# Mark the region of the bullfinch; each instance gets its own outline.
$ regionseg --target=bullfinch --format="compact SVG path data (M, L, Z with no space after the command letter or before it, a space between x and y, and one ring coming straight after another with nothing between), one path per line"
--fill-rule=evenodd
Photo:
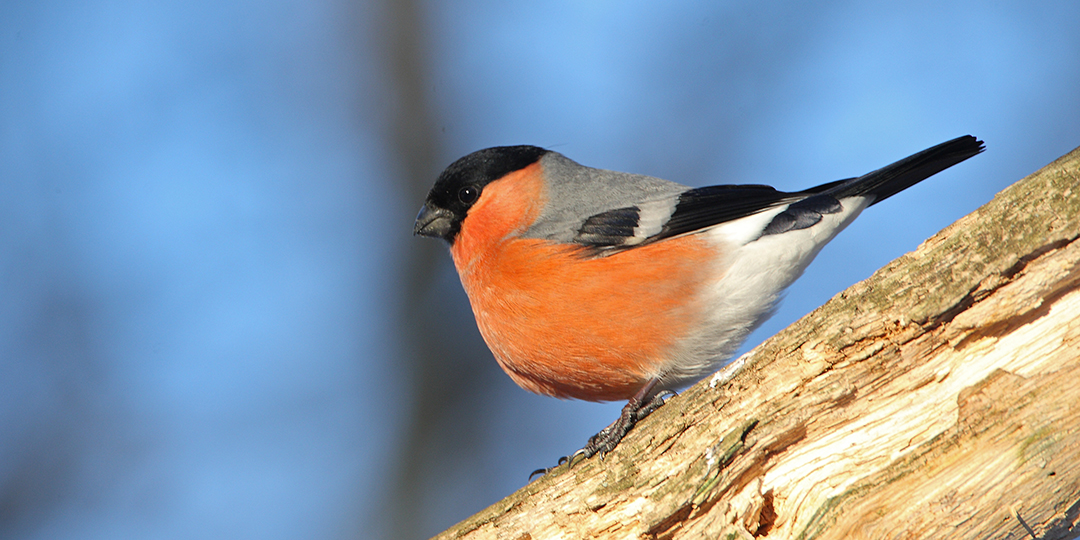
M823 246L867 208L984 150L982 141L963 135L861 176L830 182L798 192L784 192L765 185L721 185L693 188L658 178L586 167L554 151L534 146L503 146L476 151L452 163L439 175L415 221L414 234L446 240L481 334L501 367L521 388L540 394L593 401L629 400L618 419L592 438L573 456L609 453L637 422L657 408L673 392L720 368L752 331L773 313L783 291L797 279Z

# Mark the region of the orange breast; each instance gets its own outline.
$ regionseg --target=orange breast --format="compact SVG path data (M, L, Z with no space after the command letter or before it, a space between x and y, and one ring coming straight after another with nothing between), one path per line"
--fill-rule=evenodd
M578 247L518 236L537 216L544 202L539 164L487 185L479 202L471 209L452 248L455 263L473 309L480 330L499 363L517 384L528 390L547 395L593 400L629 399L649 379L659 374L676 344L691 332L695 321L700 321L702 306L695 300L712 275L712 254L703 237L692 235L658 242L600 258L583 258Z

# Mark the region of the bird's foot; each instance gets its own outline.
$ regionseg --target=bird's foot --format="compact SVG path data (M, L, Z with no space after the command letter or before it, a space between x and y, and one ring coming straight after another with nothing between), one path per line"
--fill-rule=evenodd
M644 388L624 406L618 419L595 435L590 438L585 447L568 456L561 457L555 466L546 468L536 469L529 475L529 480L538 475L544 475L566 463L568 467L572 467L580 458L587 459L599 454L601 458L614 449L623 438L637 423L662 406L667 398L676 394L671 391L665 390L652 395L655 385L654 381Z
M582 455L585 460L599 454L602 459L607 453L613 450L624 437L634 426L665 403L666 398L675 395L670 391L663 391L646 401L632 399L624 406L618 419L595 435L590 438L585 447L573 454L569 460L571 467L575 458Z

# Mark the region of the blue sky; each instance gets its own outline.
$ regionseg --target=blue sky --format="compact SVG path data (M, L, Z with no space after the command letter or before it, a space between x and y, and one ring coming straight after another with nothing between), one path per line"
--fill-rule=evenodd
M968 132L986 140L987 152L870 210L830 245L790 291L781 311L749 340L749 347L987 201L999 190L1080 145L1080 11L1075 2L427 2L420 5L423 100L431 107L429 130L406 135L435 142L429 179L403 175L413 157L400 155L390 135L406 101L388 81L395 68L384 4L313 2L7 2L0 7L0 537L16 539L428 537L522 486L529 471L577 448L616 415L620 405L565 402L526 394L501 374L480 340L444 246L410 235L420 202L414 184L432 182L439 169L459 156L495 144L534 144L553 148L586 165L664 177L694 186L720 183L765 183L793 190L875 169L921 149ZM415 294L429 305L423 319L448 355L476 361L441 368L469 374L448 393L475 405L461 425L451 424L431 436L422 450L421 487L408 527L388 518L403 462L400 448L417 406L408 353L398 326L417 314L406 304L408 264L421 256L433 266L425 289Z

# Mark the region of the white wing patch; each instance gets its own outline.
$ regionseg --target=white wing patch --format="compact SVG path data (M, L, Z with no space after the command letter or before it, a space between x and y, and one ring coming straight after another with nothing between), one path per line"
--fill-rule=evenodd
M625 245L637 245L660 232L671 216L676 206L673 198L637 204L638 212L638 223L634 230L633 238L626 238Z

